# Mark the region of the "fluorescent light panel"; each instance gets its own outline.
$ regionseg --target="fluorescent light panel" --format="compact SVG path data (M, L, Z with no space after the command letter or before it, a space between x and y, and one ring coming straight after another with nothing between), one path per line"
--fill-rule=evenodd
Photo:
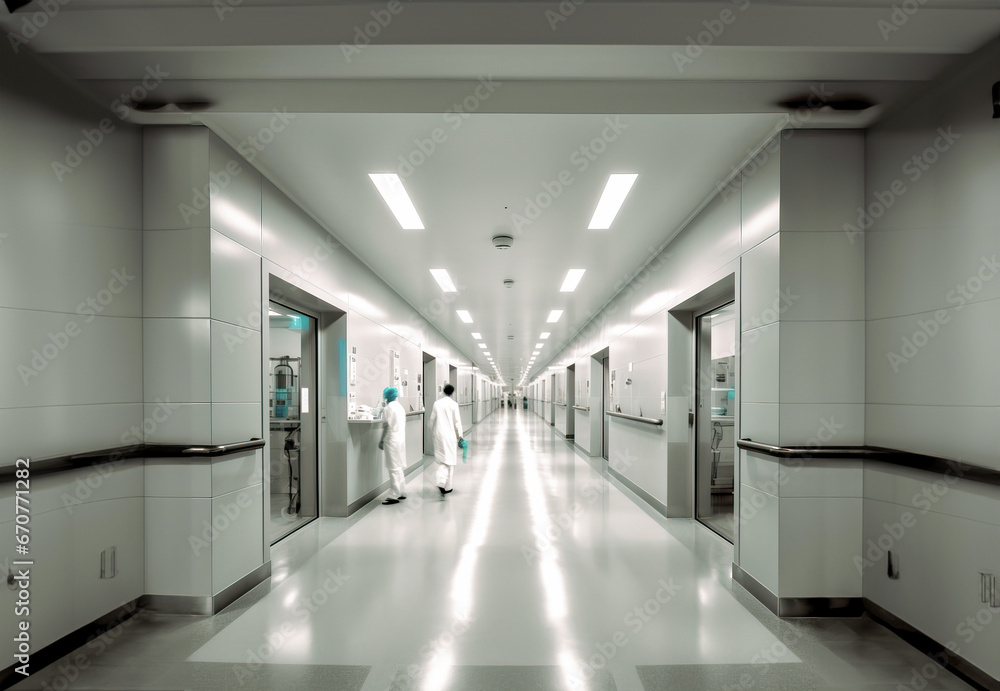
M373 173L369 176L403 229L410 230L425 229L398 175L394 173Z
M540 340L544 340L549 338L550 334L550 332L542 332L540 335Z
M562 310L552 310L549 315L547 319L547 323L553 323L558 322L563 312Z
M638 174L611 174L589 225L588 229L609 229L636 179Z
M430 269L430 272L441 288L443 292L457 292L457 289L446 269Z
M456 310L457 314L464 323L472 323L473 319L467 310Z
M574 292L586 270L584 269L570 269L567 274L561 287L559 292Z
M480 348L485 350L488 347L486 343L478 343L478 345Z
M482 341L482 337L481 333L475 332L471 333L472 337L478 341Z

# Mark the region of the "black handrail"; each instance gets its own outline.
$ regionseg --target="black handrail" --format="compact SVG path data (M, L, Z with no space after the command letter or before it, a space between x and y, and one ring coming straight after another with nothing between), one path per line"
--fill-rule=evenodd
M777 458L818 459L858 458L869 461L879 461L898 466L922 470L943 475L949 475L987 484L1000 486L1000 470L989 468L952 459L876 446L829 446L825 447L807 446L777 446L747 439L741 439L736 442L739 449L766 454Z
M142 443L73 454L69 454L39 459L30 459L30 471L31 477L82 468L97 465L120 463L124 461L139 458L185 458L191 460L206 458L215 458L252 449L264 448L266 441L257 438L247 441L209 447L194 447L187 445ZM0 483L15 481L17 468L14 464L0 467ZM192 451L193 448L207 451Z

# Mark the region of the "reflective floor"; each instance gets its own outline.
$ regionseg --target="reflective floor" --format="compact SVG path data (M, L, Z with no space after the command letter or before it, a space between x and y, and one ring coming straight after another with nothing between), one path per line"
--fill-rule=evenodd
M407 501L383 507L379 498L350 518L316 520L272 548L273 577L215 618L141 614L80 650L86 665L69 656L15 688L143 689L294 688L379 690L392 689L895 689L919 679L925 689L970 689L871 619L780 621L730 581L732 546L693 520L665 519L645 508L599 471L601 461L586 460L531 411L500 409L471 432L469 463L456 468L454 493L442 497L435 487L433 466L408 478Z

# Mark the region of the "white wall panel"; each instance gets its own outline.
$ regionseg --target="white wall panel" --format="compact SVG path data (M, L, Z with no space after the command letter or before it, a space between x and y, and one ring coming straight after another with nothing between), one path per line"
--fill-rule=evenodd
M210 317L210 273L211 269L210 232L206 227L186 230L170 231L144 231L143 274L144 279L143 316L147 318L158 317Z
M144 230L170 230L210 227L209 195L209 157L208 152L209 132L206 128L182 126L146 127L143 131L142 213Z
M261 261L260 256L220 233L211 231L211 304L212 318L259 331L263 322L263 314L260 302Z
M0 306L68 313L82 313L99 309L104 316L141 316L143 295L142 272L142 234L132 227L124 229L70 225L33 224L15 226L0 224L4 229L3 250L0 254ZM107 290L113 290L112 299L108 302ZM88 304L88 299L101 302Z
M263 564L262 542L263 538L263 500L262 485L258 484L239 491L216 497L212 500L212 525L221 526L219 533L212 543L212 592L217 593Z
M743 333L741 344L741 364L740 397L742 402L779 403L779 330L785 326L775 323Z
M779 436L779 403L756 403L748 402L744 399L740 408L741 419L740 424L740 437L765 443L778 444Z
M872 320L907 314L915 314L1000 298L1000 269L996 264L999 253L996 226L995 222L966 229L959 235L945 227L871 232L866 235L868 271L866 278L867 318Z
M258 403L214 403L211 408L211 444L224 444L256 438L262 438L262 406Z
M778 445L813 445L819 443L826 445L863 445L865 438L865 407L863 403L848 404L826 403L784 403L778 405L779 426ZM749 436L746 427L749 403L743 410L744 430L743 436Z
M145 571L146 575L145 593L158 595L212 596L212 553L211 538L212 498L166 498L150 497L145 500L145 533L146 555ZM207 547L200 541L208 541Z
M138 441L131 433L132 428L142 428L143 408L142 403L130 403L14 408L0 409L0 437L3 441L3 447L0 451L0 465L12 465L17 458L29 457L43 458L105 448L111 448ZM39 430L59 430L59 434L40 434Z
M209 175L211 195L210 224L213 229L239 243L259 255L261 251L261 176L259 172L213 133L209 137Z
M857 209L864 201L864 179L859 173L864 168L864 134L858 130L821 130L795 129L788 131L788 136L783 136L780 149L781 231L837 232L843 234L843 224L856 219Z
M73 515L71 531L73 535L74 621L77 626L83 626L144 594L144 500L141 496L107 501L92 501L81 506ZM105 575L114 577L100 578L100 554L105 553ZM110 552L114 547L114 559Z
M10 407L135 402L142 401L142 323L138 318L92 317L0 308L0 357L10 365L0 369L0 407Z
M180 498L210 498L212 494L212 464L203 460L191 460L183 463L175 459L145 458L145 497Z
M780 215L779 202L780 179L779 142L776 138L746 167L742 178L741 245L744 252L778 231Z
M843 322L782 322L780 328L780 399L782 403L865 403L864 347L865 325L863 321ZM744 357L744 378L750 366Z
M902 404L870 404L866 406L866 440L868 444L957 459L995 469L1000 469L1000 409L993 407L912 405Z
M164 418L161 411L165 409L158 404L145 404L145 419L155 421L144 430L146 443L179 444L198 444L207 445L212 444L212 406L208 403L189 404L185 403L169 403L169 416L157 423L155 417Z
M142 206L141 145L139 128L127 124L54 77L52 73L31 57L20 59L8 52L2 68L4 75L3 96L0 100L0 114L7 127L3 143L3 157L6 170L26 172L6 175L0 194L0 208L4 209L0 232L8 233L8 228L32 228L50 225L70 227L96 227L126 229L140 229ZM87 144L83 130L88 130L96 140L103 120L105 133L93 151L68 171L54 168L55 163L65 165L68 159L67 147L85 149Z
M858 571L854 558L860 552L858 538L862 530L862 498L841 498L807 497L803 498L782 498L780 502L779 533L779 590L775 592L781 597L862 597L862 574ZM743 558L747 558L746 542L744 543Z
M152 402L158 399L169 400L173 403L206 403L212 401L211 352L211 336L210 319L143 319L143 388L145 400Z
M782 459L779 463L779 494L783 500L787 497L798 498L812 497L835 498L859 498L863 496L864 474L861 460L848 458L831 460L809 459ZM852 545L856 543L861 525L849 537ZM859 512L861 507L855 507Z
M777 594L779 590L778 557L778 497L741 483L740 505L738 517L741 549L740 566L748 573L773 593Z
M1000 299L984 303L969 304L961 311L955 308L938 312L869 321L867 329L867 402L879 404L896 403L965 406L1000 406L1000 370L984 365L995 358L996 344L1000 342Z
M349 295L350 282L345 274L345 268L351 262L341 244L267 180L262 180L262 236L263 256L346 302Z
M258 403L262 395L261 380L261 333L212 320L211 327L212 340L211 349L212 398L213 402L234 403Z
M212 496L218 496L231 493L263 482L262 450L253 450L212 461L210 467Z
M740 314L741 330L744 331L778 321L780 313L776 307L782 306L780 291L784 288L792 289L792 286L781 284L780 255L783 238L776 233L743 254L741 258L741 293Z
M825 321L844 320L863 320L865 316L865 238L859 235L852 243L845 233L806 233L792 232L781 235L780 277L782 292L780 305L782 321L809 320ZM779 296L772 292L770 308Z

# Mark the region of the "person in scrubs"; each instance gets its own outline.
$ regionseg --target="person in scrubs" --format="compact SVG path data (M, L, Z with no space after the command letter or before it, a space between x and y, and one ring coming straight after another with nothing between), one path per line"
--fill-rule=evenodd
M437 465L437 486L442 496L453 491L452 483L455 465L457 464L457 447L463 440L463 434L458 403L451 397L455 387L447 383L443 389L444 396L436 401L433 407L430 419L430 425L434 441L434 454Z
M379 443L379 449L385 451L385 461L390 480L390 487L389 494L382 504L395 504L406 498L405 493L405 412L402 406L398 401L398 390L394 387L386 387L383 392L383 397L387 403L382 414L384 420L382 437Z

